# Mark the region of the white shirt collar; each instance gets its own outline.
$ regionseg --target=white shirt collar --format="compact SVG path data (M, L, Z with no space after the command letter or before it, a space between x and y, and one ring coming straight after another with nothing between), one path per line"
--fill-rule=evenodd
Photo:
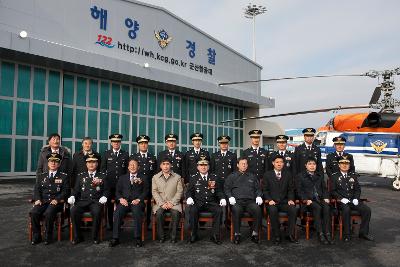
M196 152L200 152L201 148L196 149L195 147L194 150Z
M254 150L258 150L260 148L258 147L260 146L256 147L252 145L252 149Z
M348 175L348 171L347 173L341 171L342 176L344 177Z
M114 154L115 153L119 153L121 149L115 150L113 149Z
M279 172L282 176L282 171L283 170L279 171L275 169L274 169L276 176Z

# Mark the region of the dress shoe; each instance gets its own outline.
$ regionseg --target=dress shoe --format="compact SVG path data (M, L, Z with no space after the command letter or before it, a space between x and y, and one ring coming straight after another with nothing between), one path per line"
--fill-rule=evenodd
M281 238L280 237L276 237L274 240L274 244L277 245L279 245L281 242Z
M138 248L143 246L143 243L141 239L136 239L136 247Z
M235 235L234 240L234 244L238 244L236 245L240 244L241 239L240 236L241 235Z
M374 241L374 237L372 235L366 234L368 235L362 234L360 234L359 237L360 238L370 241Z
M164 243L165 242L165 238L161 238L160 240L159 238L159 243Z
M211 237L210 240L216 244L218 245L222 244L222 243L219 236L215 236L215 235Z
M197 235L191 235L190 238L190 243L195 243L198 239Z
M109 247L113 247L117 246L120 242L119 243L119 239L111 239L109 243Z
M251 241L254 243L259 244L259 240L258 235L252 235L251 237Z
M346 236L343 238L343 240L346 244L347 243L350 241L350 237Z
M38 239L34 239L31 241L31 245L35 245L40 243L42 241L41 238L36 238Z
M335 243L333 239L331 238L331 234L329 233L328 232L325 236L326 239L329 244L332 245Z
M72 245L75 245L81 242L80 239L73 239L71 242Z
M320 233L319 232L318 237L319 242L325 245L329 244L328 243L328 242L325 237L324 234Z
M174 243L173 244L177 243L177 240L174 236L172 239L171 237L170 243Z
M299 244L299 241L294 237L296 236L290 235L286 238L290 241L289 242L296 244Z
M48 240L44 240L44 245L49 245L50 243L50 241Z
M99 240L95 239L93 240L93 244L99 244L101 242Z

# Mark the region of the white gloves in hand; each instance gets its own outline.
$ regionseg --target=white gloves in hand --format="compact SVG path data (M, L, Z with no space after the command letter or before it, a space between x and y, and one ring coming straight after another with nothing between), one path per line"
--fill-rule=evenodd
M221 199L220 202L220 204L219 205L223 207L227 205L227 203L225 199Z
M352 202L356 207L359 203L358 199L353 199Z
M99 199L99 203L104 204L107 202L107 198L104 196L103 196Z
M186 202L188 206L189 205L194 205L194 200L190 197L189 197Z
M236 203L236 201L234 197L230 197L229 200L230 205L235 205Z
M67 201L70 205L73 205L75 201L75 197L74 196L70 196Z
M258 205L262 205L263 201L261 197L257 197L256 200L256 204Z
M345 198L342 198L340 201L344 204L348 204L350 202L349 199Z

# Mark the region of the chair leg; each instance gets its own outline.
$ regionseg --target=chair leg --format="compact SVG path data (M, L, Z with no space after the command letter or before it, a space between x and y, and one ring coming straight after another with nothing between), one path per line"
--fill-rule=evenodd
M309 240L309 229L310 231L309 226L309 220L310 219L306 218L306 240Z
M69 228L70 232L69 230L70 234L69 232L70 236L70 241L72 241L73 230L73 226L71 221L69 224L70 228L69 226L70 230Z
M181 224L180 222L181 226L181 236L180 237L182 242L184 239L184 219L181 219Z
M271 230L270 219L268 215L267 220L267 240L270 240L271 236Z
M230 232L230 237L231 241L233 241L234 233L233 225L233 221L231 218L231 225L230 223L231 227Z
M335 218L333 215L331 218L331 238L334 239L335 224Z
M61 239L61 235L62 221L62 220L60 216L57 220L57 239L60 243Z
M145 224L146 226L145 221L147 220L143 218L142 221L142 230L141 237L143 243L145 239Z
M29 241L32 241L33 236L32 229L31 217L29 217L28 228L28 235Z
M342 240L343 230L343 225L342 218L340 215L339 220L339 236L340 240Z
M155 215L152 215L152 238L154 242L156 239L156 220Z

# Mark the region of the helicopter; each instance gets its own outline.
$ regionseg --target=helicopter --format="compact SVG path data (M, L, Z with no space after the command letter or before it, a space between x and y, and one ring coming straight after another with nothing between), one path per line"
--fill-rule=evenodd
M240 118L222 121L221 123L257 119L261 119L329 112L337 112L341 110L362 109L372 109L373 111L362 113L355 113L339 114L330 119L327 124L318 129L315 142L321 147L322 161L325 162L327 154L335 151L332 139L337 136L341 136L346 138L346 152L353 154L356 171L361 174L375 175L381 177L393 179L392 188L397 191L400 191L400 113L396 112L396 108L400 107L400 101L392 96L396 88L394 81L394 75L400 75L400 67L395 69L378 71L373 70L360 74L321 75L289 77L255 80L219 83L220 86L249 83L302 79L358 76L363 77L377 78L382 80L375 89L368 104L364 105L340 106L328 108L301 111L268 115Z

